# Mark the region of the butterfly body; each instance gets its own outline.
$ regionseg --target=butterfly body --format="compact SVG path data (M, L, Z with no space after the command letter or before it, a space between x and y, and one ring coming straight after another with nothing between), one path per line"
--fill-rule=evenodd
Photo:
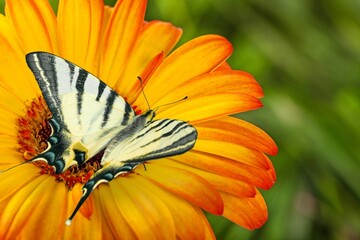
M26 55L26 60L36 79L46 102L52 114L50 121L52 131L48 141L48 148L30 161L44 161L55 169L55 173L60 174L72 165L81 165L101 151L105 150L100 162L101 168L97 171L93 175L83 187L83 194L73 213L66 223L69 224L82 204L90 194L100 183L109 182L121 174L130 172L137 166L147 161L184 153L194 146L197 136L197 132L195 128L186 122L173 119L164 119L154 120L155 111L149 110L140 115L136 115L130 105L112 89L103 82L85 70L66 60L46 52L34 52Z

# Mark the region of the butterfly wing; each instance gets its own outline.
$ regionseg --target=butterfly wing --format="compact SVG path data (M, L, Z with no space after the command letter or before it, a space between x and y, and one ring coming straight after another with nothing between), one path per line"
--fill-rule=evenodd
M101 163L103 167L95 173L92 177L83 187L83 194L75 210L66 223L69 225L74 216L83 203L94 189L102 182L109 182L121 174L129 172L138 165L146 161L181 154L191 149L195 144L197 137L197 132L195 128L189 124L183 121L166 119L152 121L139 131L134 134L125 134L123 132L112 140L109 144L106 149Z
M42 92L44 98L52 114L53 122L52 126L57 125L59 131L53 131L51 138L56 141L49 141L50 146L44 154L40 154L35 160L43 160L55 167L57 173L61 172L69 166L73 164L80 164L100 151L115 135L129 124L135 116L135 114L130 105L114 91L103 82L85 70L66 60L49 53L43 52L34 52L26 55L26 60L29 67L32 71Z
M115 138L109 143L101 162L102 166L107 166L125 163L141 163L149 160L181 154L189 150L194 146L197 136L197 131L193 126L185 122L179 120L161 119L149 123L140 131L138 133L127 139Z

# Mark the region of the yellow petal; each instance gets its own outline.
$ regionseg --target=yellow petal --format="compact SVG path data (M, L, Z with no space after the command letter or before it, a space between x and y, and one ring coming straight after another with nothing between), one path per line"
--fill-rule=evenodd
M18 43L17 38L9 20L2 15L0 15L0 50L3 54L0 58L0 69L1 73L0 80L0 97L2 101L0 103L5 108L23 106L25 101L35 98L40 91L32 74L26 65L25 56Z
M167 206L157 195L157 188L153 187L153 191L149 191L149 189L144 187L144 182L148 182L147 180L139 176L131 175L126 177L126 181L123 182L123 187L124 187L134 203L139 209L146 218L151 228L155 229L157 230L153 232L156 234L157 239L171 239L175 238L176 234L174 221L170 212ZM133 230L136 232L140 232L143 226L136 225L132 225ZM121 231L121 226L119 226L117 231ZM122 177L118 181L123 181ZM114 188L114 192L118 190ZM141 239L141 235L137 235Z
M144 87L149 79L157 68L163 61L164 57L165 56L163 52L161 52L152 59L147 65L145 69L141 72L140 77ZM135 101L140 93L142 92L142 89L140 85L139 87L141 88L135 89L135 91L131 93L131 96L126 96L127 99L129 99L129 103L133 103L133 101ZM134 96L134 97L132 96L133 94Z
M59 37L61 52L61 56L82 67L94 74L97 75L98 65L98 57L100 38L102 33L104 9L104 4L102 0L95 0L91 1L87 0L79 0L75 1L69 0L63 0L59 2L58 14L58 25Z
M98 211L94 211L92 215L90 220L85 217L81 214L77 214L74 218L70 226L65 225L66 220L70 215L74 209L77 203L78 202L74 203L72 194L65 194L66 200L66 217L62 219L64 227L63 235L61 239L101 239L101 229L102 227L101 222L102 220L99 215Z
M104 36L106 31L107 26L110 18L113 12L113 7L111 7L106 5L104 6L103 15L103 19L101 29L101 36ZM105 37L100 37L100 40L99 45L97 48L97 54L98 64L100 64L101 49L103 45L105 39L103 38ZM99 69L96 70L99 71Z
M232 70L231 66L226 62L223 62L222 64L217 67L214 71L225 71Z
M202 139L200 134L193 149L199 151L205 152L231 159L259 168L266 169L270 169L267 159L264 154L258 151L247 148L240 145L231 143L232 142L227 142L222 139Z
M17 150L15 146L17 145L16 137L0 134L0 157L3 161L0 161L0 171L13 166L15 165L23 162L23 155L18 151Z
M21 225L22 230L20 235L26 238L29 236L36 236L36 238L45 240L50 239L55 239L62 235L65 227L64 220L66 216L66 203L67 199L66 196L67 188L61 183L54 181L54 178L49 176L44 176L45 180L35 189L24 203L19 210L18 215L23 215L24 221ZM30 208L28 217L22 210L27 210ZM31 211L31 205L34 205L35 209Z
M30 183L36 179L38 175L39 169L31 164L26 165L26 164L13 169L6 172L1 173L0 176L1 189L0 194L0 201L1 205L5 204L6 200L9 200L12 196L17 194L22 188L27 186Z
M217 71L201 75L183 82L174 89L169 89L169 92L162 98L157 102L150 104L155 105L160 105L169 103L182 98L186 96L190 99L197 98L195 97L205 96L222 93L236 93L249 95L258 98L260 98L264 95L260 86L250 74L240 71L234 71Z
M117 214L116 208L111 208L107 207L115 200L113 199L109 199L105 196L96 188L93 193L94 197L95 207L96 210L99 214L99 225L101 225L101 237L97 239L120 239L117 235L123 234L123 239L132 239L126 233L129 228L129 226L125 223L123 218L122 218L121 214ZM118 225L122 226L121 232L117 233L115 229L111 226L118 226ZM110 212L103 212L103 208ZM101 202L105 199L106 202Z
M103 46L103 50L100 62L100 78L107 83L110 87L114 87L117 80L127 63L128 58L137 36L142 27L146 8L146 0L139 0L135 1L131 0L124 0L122 1L118 1L115 6L112 14L109 20L104 38Z
M110 229L109 234L111 231L114 235L113 239L136 239L136 234L133 230L129 223L125 220L121 211L129 206L121 206L122 201L122 195L119 199L115 197L115 193L114 186L111 187L107 184L103 184L96 188L92 194L97 195L93 198L98 199L99 203L97 206L102 211L103 224ZM119 188L120 194L121 196L121 191ZM116 179L112 182L117 181ZM141 223L141 220L138 221ZM121 202L120 204L117 202Z
M108 24L110 18L113 13L113 7L111 7L107 5L105 5L104 8L104 16L103 20L102 33L105 34L106 28ZM100 38L103 39L105 38Z
M197 168L191 167L193 166L183 164L175 159L182 158L183 154L178 156L173 158L173 160L163 159L157 163L157 164L175 167L191 172L200 176L205 179L214 186L218 190L232 194L241 197L252 197L256 194L254 186L244 182L212 173ZM182 161L185 162L187 161Z
M258 190L256 196L253 198L239 198L231 194L223 193L221 195L224 200L225 204L225 208L223 216L245 228L251 230L261 227L267 221L268 215L267 207L265 202L262 196Z
M246 183L251 184L264 189L269 189L274 183L276 179L274 169L270 162L267 164L271 167L268 170L252 166L233 160L216 155L211 154L204 152L200 152L192 150L180 156L173 157L178 161L219 175L228 177L242 181Z
M225 38L214 35L208 35L197 38L186 43L169 55L153 74L149 82L145 87L144 90L147 95L150 104L156 102L169 92L169 89L174 89L183 82L194 77L211 71L228 58L232 51L232 46ZM141 98L134 103L143 109L147 108L146 103Z
M149 180L157 184L167 190L172 192L177 195L187 200L209 212L215 214L221 214L222 212L223 204L220 196L214 187L208 182L204 179L197 175L190 172L179 169L158 164L147 163L147 171L138 169L138 172Z
M157 196L167 207L172 215L173 221L175 225L177 239L210 239L205 236L213 236L212 230L203 213L199 208L193 205L180 197L178 197L170 192L158 187L157 184L154 184L149 181L144 179L141 183L142 189L146 189L148 192L148 194Z
M100 31L99 36L100 34L97 44L99 44L92 49L95 51L94 61L92 64L87 61L87 66L90 66L89 69L93 69L91 71L95 76L99 76L100 63L100 59L102 52L101 50L104 42L105 41L104 37L109 20L113 12L113 7L112 7L105 5L104 7L103 1L101 1L102 7L103 5L102 15L102 19Z
M201 218L201 221L205 227L204 228L205 231L204 232L205 237L200 239L213 239L215 240L216 238L211 226L207 220L207 219L203 213L204 212L199 212L205 217ZM191 238L194 239L196 238Z
M195 126L201 139L221 139L226 142L233 143L246 147L267 153L272 155L276 155L277 151L277 147L275 143L269 135L259 128L247 122L237 118L231 117L222 118L196 124Z
M158 119L165 118L171 118L178 119L191 122L191 124L195 124L199 122L206 121L233 114L246 111L252 110L263 106L259 99L245 94L229 93L219 93L214 95L196 97L187 99L183 101L172 105L167 107L163 107L158 110L156 118Z
M35 51L44 51L58 53L58 47L56 23L56 17L48 1L46 0L31 1L15 0L8 0L6 3L6 14L11 20L15 28L24 53Z
M93 195L93 194L89 196L89 197L83 204L79 210L79 211L85 218L90 219L94 210ZM70 192L74 203L78 203L82 195L82 185L80 184L76 184Z
M177 42L181 35L182 30L168 23L157 21L153 21L146 24L142 29L134 45L133 49L128 57L127 63L124 67L124 71L121 76L118 77L116 88L120 95L127 96L128 102L133 102L136 96L133 96L132 93L141 88L137 77L141 75L150 61L160 53L167 55Z
M129 192L131 185L127 184L128 182L126 178L121 178L121 177L111 182L111 189L113 197L116 202L115 207L117 206L120 212L123 217L127 222L131 228L133 228L135 233L139 239L143 238L140 236L147 236L147 239L157 239L157 232L152 230L161 222L153 222L160 219L153 219L145 217L143 213L145 211L144 204L138 205L137 196L143 193L138 193L134 195L132 192ZM113 209L115 206L106 206L109 208ZM119 231L121 228L120 226L115 230Z
M0 71L8 71L8 73L0 76L0 92L1 96L0 99L3 100L0 104L0 107L11 111L18 112L18 113L25 108L25 102L33 99L39 96L40 92L39 88L35 81L33 77L30 76L30 72L27 68L23 63L25 63L25 59L14 58L14 56L9 53L8 57L8 61L18 61L18 66L16 67L26 71L22 71L14 68L16 64L9 64L3 65L0 59ZM11 71L19 71L17 72L10 72ZM12 110L12 105L14 107Z
M6 110L2 108L1 103L0 105L0 135L5 135L8 139L7 138L5 142L2 137L0 140L1 143L9 144L13 144L12 147L16 145L16 138L18 133L18 129L16 129L15 124L19 117L18 115L10 111ZM19 108L15 102L15 101L12 102L16 104L12 105L14 111L18 111L17 107L18 108ZM1 91L0 89L0 93L1 95Z
M36 210L39 205L37 203L38 200L33 197L37 196L39 187L41 189L43 194L44 189L42 184L44 183L49 176L39 176L31 181L26 183L26 187L21 188L14 194L13 194L11 199L2 203L2 204L6 205L2 213L0 220L0 224L2 228L0 232L0 239L14 239L26 224L27 219L31 216L32 212ZM36 224L37 220L36 222L31 224ZM20 179L16 181L21 181Z

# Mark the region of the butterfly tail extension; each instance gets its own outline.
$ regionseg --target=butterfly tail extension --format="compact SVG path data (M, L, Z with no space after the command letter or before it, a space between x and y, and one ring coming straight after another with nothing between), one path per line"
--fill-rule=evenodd
M73 212L67 220L65 225L71 225L72 220L87 198L89 197L92 192L99 184L103 183L107 183L111 181L119 175L122 174L127 173L133 170L138 164L139 163L127 163L119 167L110 166L108 167L104 167L100 170L97 171L88 182L84 185L82 189L83 193L78 203Z

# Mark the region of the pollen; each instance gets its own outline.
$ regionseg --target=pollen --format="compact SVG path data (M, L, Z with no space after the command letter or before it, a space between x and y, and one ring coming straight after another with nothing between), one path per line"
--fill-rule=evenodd
M26 104L27 106L25 110L24 116L18 119L18 133L17 137L18 147L18 151L23 154L24 161L29 161L47 148L47 140L50 136L51 132L51 128L48 121L52 116L43 98L39 97ZM45 162L39 161L32 163L40 169L39 173L53 176L57 180L63 182L71 189L77 183L85 184L96 171L101 168L100 162L103 152L100 152L80 166L72 166L65 171L59 174L56 174L53 168Z

